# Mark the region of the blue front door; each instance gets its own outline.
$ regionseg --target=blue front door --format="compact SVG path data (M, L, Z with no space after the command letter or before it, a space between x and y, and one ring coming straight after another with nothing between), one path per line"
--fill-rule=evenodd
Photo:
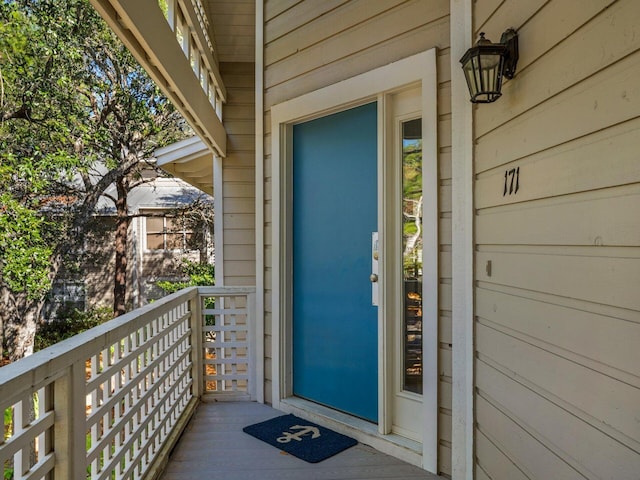
M372 103L293 126L293 253L293 391L295 395L377 423L378 338L377 321L377 307L372 306L370 277L371 271L371 233L377 230L377 103Z

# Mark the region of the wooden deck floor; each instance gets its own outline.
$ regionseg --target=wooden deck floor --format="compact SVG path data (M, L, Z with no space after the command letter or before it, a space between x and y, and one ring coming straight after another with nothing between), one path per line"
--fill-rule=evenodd
M243 432L242 427L278 416L283 414L267 406L252 402L222 403L201 403L170 458L161 480L282 480L293 479L316 480L363 480L386 479L411 480L415 479L436 480L441 478L382 453L366 445L359 444L317 464L310 464L283 452Z

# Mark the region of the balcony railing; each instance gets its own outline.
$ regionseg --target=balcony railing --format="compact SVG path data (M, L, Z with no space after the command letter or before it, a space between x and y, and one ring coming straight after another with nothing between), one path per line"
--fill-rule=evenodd
M253 350L255 289L250 287L193 287L185 289L0 369L0 411L5 412L3 423L5 435L0 438L0 464L6 472L13 470L13 479L148 479L156 477L168 452L191 416L199 399L254 400L256 385Z

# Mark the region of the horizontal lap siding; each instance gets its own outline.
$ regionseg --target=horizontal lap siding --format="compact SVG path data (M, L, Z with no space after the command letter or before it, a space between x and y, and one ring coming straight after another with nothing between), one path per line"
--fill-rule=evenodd
M223 213L224 241L223 258L217 259L224 262L224 285L255 285L255 143L255 65L251 63L221 63L220 68L227 90L227 101L223 109L224 122L227 133L227 156L223 161Z
M443 0L426 2L422 0L333 0L306 2L291 0L267 0L265 4L265 205L265 346L266 400L271 401L271 346L272 318L270 300L273 286L271 253L272 215L271 187L272 169L271 156L270 107L274 105L420 52L437 47L439 140L440 216L440 313L439 327L440 353L440 423L439 427L440 447L439 470L447 476L451 473L451 221L451 126L449 55L449 2Z
M476 329L476 479L637 479L640 471L640 267L640 79L640 4L632 0L565 0L521 2L512 0L505 2L476 2L474 9L475 26L496 41L504 28L515 27L520 34L520 60L516 77L505 84L502 98L493 104L474 108L475 147ZM511 169L519 169L518 193L509 194ZM505 171L509 179L505 195Z

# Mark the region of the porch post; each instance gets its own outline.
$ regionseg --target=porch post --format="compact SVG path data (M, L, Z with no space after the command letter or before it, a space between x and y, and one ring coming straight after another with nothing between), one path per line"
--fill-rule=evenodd
M255 38L255 124L255 186L256 190L255 219L256 273L255 324L255 333L256 337L255 350L256 378L259 383L256 398L259 403L265 403L265 393L264 389L265 377L264 345L265 327L264 323L265 273L265 260L264 215L265 205L264 182L264 76L263 72L264 64L264 51L263 47L264 37L264 0L256 0L255 7L255 21L256 25Z
M86 478L86 438L85 373L85 365L83 361L78 361L66 369L66 373L55 381L54 388L54 444L56 460L54 473L56 478L77 479Z
M202 302L199 289L195 287L195 293L189 302L191 333L192 363L192 372L191 374L193 383L192 388L192 393L195 398L201 397L203 393L203 373L204 367L203 363L202 330L203 323L202 314Z
M224 196L223 187L224 183L223 178L223 162L220 156L213 154L213 186L214 208L214 241L215 263L215 274L216 286L225 286L224 275Z
M453 366L452 411L452 478L456 480L472 480L474 471L474 426L473 395L474 351L473 328L474 313L473 288L474 265L473 250L473 153L472 106L468 98L468 90L458 61L472 44L473 22L471 0L450 0L451 24L451 55L450 60L451 78L452 129L452 317Z
M256 336L256 319L255 315L256 309L256 293L249 293L246 298L247 319L248 351L248 374L249 378L248 391L251 401L257 401L260 392L263 388L260 384L261 381L258 375L258 361L256 343L261 340Z

